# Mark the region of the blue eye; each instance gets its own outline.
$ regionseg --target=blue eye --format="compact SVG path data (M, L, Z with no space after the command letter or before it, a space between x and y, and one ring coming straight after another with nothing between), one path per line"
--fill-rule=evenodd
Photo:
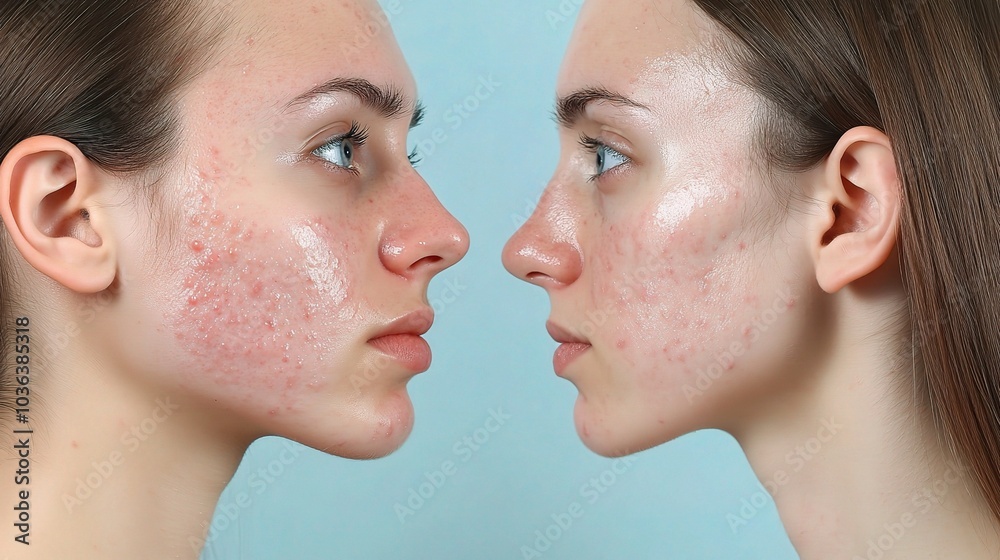
M357 169L354 164L357 149L364 144L367 139L367 131L360 128L357 123L353 123L351 129L345 134L332 138L323 145L313 151L314 155L327 161L339 168L356 173Z
M628 158L610 147L601 145L596 151L597 174L601 175L628 162Z
M622 154L618 151L608 146L599 140L584 135L581 139L581 144L590 152L595 156L595 167L596 171L590 180L596 180L606 173L626 164L631 162L630 158Z
M332 139L323 146L317 149L314 154L328 161L336 166L349 169L353 167L354 149L353 141L344 139Z

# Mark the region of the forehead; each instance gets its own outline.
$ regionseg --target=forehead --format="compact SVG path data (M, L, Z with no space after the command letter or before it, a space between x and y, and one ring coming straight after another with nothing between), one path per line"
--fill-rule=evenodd
M363 78L375 84L396 86L411 98L415 97L415 83L396 41L387 16L374 0L216 0L223 3L214 7L239 24L228 30L222 45L223 56L220 63L204 74L200 91L207 97L225 101L230 107L248 109L264 106L271 108L282 105L295 96L332 78Z
M565 95L578 89L600 85L644 103L651 103L656 100L655 92L671 86L670 79L680 74L692 73L713 57L707 48L708 34L713 28L707 18L688 0L633 0L626 2L611 0L588 0L581 11L559 78L559 95Z

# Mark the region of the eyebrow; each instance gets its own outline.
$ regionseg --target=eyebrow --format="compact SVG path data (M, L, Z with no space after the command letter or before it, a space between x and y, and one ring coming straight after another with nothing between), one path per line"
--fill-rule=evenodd
M379 86L364 78L350 78L336 77L297 96L285 105L283 111L288 112L295 112L319 97L336 93L346 93L358 98L362 104L371 109L386 119L393 119L404 113L409 105L406 97L398 87L390 85L385 87ZM418 126L425 116L425 107L419 100L412 104L413 110L410 126L412 128Z
M584 116L587 108L593 102L607 102L620 106L649 110L646 106L625 96L600 87L594 87L578 90L557 100L556 107L556 119L563 128L572 128L580 118Z

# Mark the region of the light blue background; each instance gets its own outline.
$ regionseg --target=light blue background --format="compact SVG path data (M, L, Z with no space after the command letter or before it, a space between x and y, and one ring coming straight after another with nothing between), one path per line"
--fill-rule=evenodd
M552 373L551 356L555 346L543 330L549 307L544 291L515 280L503 270L499 257L504 242L529 215L555 165L558 143L551 115L558 68L581 0L422 2L415 0L385 0L383 6L399 5L391 21L429 110L426 122L412 134L412 144L425 140L421 171L444 203L470 230L472 245L468 258L433 281L428 297L439 313L429 339L435 354L433 368L410 383L418 420L411 438L396 455L373 462L352 462L271 438L255 444L219 502L212 536L202 560L344 559L520 560L554 518L577 502L584 513L540 555L545 559L750 559L785 560L797 558L779 522L773 503L764 494L735 442L723 433L697 433L635 456L635 462L595 500L580 489L614 464L593 454L580 443L571 424L575 389ZM393 508L405 502L447 460L458 469L403 523ZM511 416L471 458L462 440L484 427L493 410ZM469 101L483 78L501 84L485 100ZM750 517L734 530L729 515ZM453 105L467 102L472 111L455 112ZM280 453L291 444L300 454Z

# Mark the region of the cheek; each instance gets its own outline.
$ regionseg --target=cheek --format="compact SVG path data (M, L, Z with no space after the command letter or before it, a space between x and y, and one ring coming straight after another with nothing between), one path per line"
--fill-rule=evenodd
M287 219L287 225L270 226L260 222L268 215L255 219L240 214L239 206L223 210L210 193L202 191L185 211L184 238L179 245L178 272L174 285L168 286L166 326L172 332L183 360L182 383L189 387L242 399L264 407L271 414L296 408L304 391L321 387L332 372L342 367L336 357L343 356L358 333L359 311L351 279L358 276L348 269L352 246L360 240L349 232L334 229L328 219L305 216Z
M735 342L748 343L739 326L759 311L760 299L753 285L749 243L742 232L743 196L738 189L723 194L694 186L666 194L653 208L619 221L619 225L606 225L598 252L597 277L594 282L594 305L608 315L608 327L599 337L599 342L623 362L617 367L638 374L644 386L661 385L679 377L689 378L712 361L715 353ZM728 370L734 365L730 362L723 365Z

